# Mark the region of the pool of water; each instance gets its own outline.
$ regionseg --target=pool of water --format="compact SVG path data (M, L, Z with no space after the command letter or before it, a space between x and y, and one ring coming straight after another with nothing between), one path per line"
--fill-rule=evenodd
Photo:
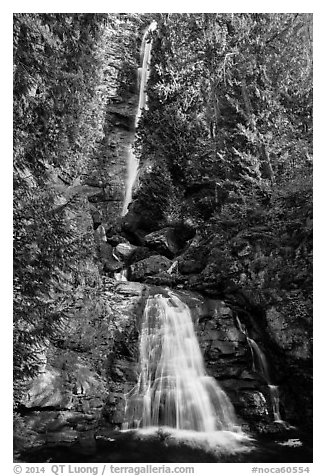
M123 432L113 431L104 435L99 435L86 443L78 442L68 445L47 445L27 451L21 453L19 460L23 462L34 463L38 462L61 463L200 463L214 463L218 462L231 463L312 463L312 451L311 438L307 435L289 432L275 436L248 437L230 432L218 432L213 435L194 435L192 431L187 434L177 434L164 429L142 432L131 431Z

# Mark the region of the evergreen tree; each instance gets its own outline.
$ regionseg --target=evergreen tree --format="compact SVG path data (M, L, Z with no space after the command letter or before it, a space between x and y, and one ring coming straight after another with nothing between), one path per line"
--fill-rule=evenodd
M76 195L65 201L59 192L58 181L72 183L81 176L91 158L98 141L102 138L107 96L104 71L107 39L107 15L97 14L14 14L14 369L15 397L18 402L21 386L25 379L35 375L42 360L42 352L49 339L58 331L89 293L95 292L97 279L96 266L92 266L93 235L92 228L82 227L77 216L85 207L85 200Z

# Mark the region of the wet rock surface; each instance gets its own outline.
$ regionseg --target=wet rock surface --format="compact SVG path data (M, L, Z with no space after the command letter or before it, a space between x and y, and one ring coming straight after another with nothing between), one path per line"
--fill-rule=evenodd
M130 267L130 279L137 281L143 281L149 276L157 275L157 274L168 270L173 263L167 258L163 256L158 255L154 255L139 261L138 261Z
M63 444L87 437L87 432L96 430L103 421L108 421L108 427L112 428L122 423L124 404L124 394L133 386L136 379L136 366L138 358L138 331L146 294L146 286L140 283L118 283L111 279L105 279L102 291L102 309L96 311L91 308L84 310L83 315L70 321L65 330L65 337L49 346L45 355L44 369L37 378L28 383L28 387L20 409L21 436L16 442L17 450L27 445ZM34 435L30 443L30 435Z
M191 227L181 223L174 226L165 227L144 236L144 241L145 245L152 249L156 250L160 254L167 256L168 258L172 258L177 255L179 255L186 245L188 240L192 239L196 232Z

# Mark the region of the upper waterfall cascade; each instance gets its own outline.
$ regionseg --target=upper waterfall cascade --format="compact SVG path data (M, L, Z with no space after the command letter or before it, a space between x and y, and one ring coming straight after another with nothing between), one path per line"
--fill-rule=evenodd
M148 298L144 313L140 339L140 371L137 385L127 397L124 428L155 427L164 426L181 430L191 430L203 432L213 432L219 430L237 430L236 419L233 407L227 395L220 387L214 378L208 376L205 370L203 357L196 336L189 308L173 293L169 291L168 298L160 294Z
M141 47L142 67L138 69L139 94L138 101L138 106L135 118L135 127L136 129L143 110L146 106L147 97L146 88L150 72L150 65L152 42L148 37L149 33L155 30L157 26L157 22L153 21L146 30L143 36ZM132 191L137 178L139 162L133 151L132 145L130 145L128 150L127 161L126 189L122 211L122 217L127 213L129 204L132 200Z

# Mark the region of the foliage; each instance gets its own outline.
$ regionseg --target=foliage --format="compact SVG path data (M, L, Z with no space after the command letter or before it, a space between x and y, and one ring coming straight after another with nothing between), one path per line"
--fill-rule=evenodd
M301 302L311 299L312 281L312 14L233 14L157 14L158 27L155 36L152 59L152 70L149 82L149 110L144 113L140 126L138 148L143 161L150 155L154 164L160 164L163 180L174 185L176 199L169 204L169 215L172 203L175 213L195 222L202 239L185 254L191 260L205 255L205 269L198 278L199 286L209 286L224 295L241 290L251 302L264 307L282 298L288 293L300 293ZM153 202L141 199L150 194L151 183L143 182L138 197L148 212ZM156 216L166 216L167 204L162 202Z
M76 196L66 200L60 193L61 188L75 182L85 171L102 137L107 99L107 76L105 72L108 40L107 15L97 14L14 14L14 382L15 398L18 403L25 379L35 375L44 360L44 349L50 339L63 329L65 321L78 310L82 301L95 292L99 278L97 269L92 260L94 246L91 222L87 225L88 210L84 198Z
M210 234L209 246L223 248L224 261L231 260L224 276L224 283L227 287L230 279L248 293L251 301L264 306L277 303L280 298L284 299L287 294L300 291L302 302L311 300L312 286L312 181L306 176L292 182L287 187L275 188L271 196L271 203L269 207L257 207L257 203L253 201L240 204L231 204L225 205L220 213L215 215L208 225L206 232Z
M103 109L106 99L103 90L103 69L104 41L103 32L105 16L94 14L18 14L14 16L14 170L21 175L27 170L33 174L38 183L45 179L47 165L56 165L63 169L74 177L81 173L83 164L83 157L89 156L98 138L100 138L103 125Z
M247 195L267 192L268 188L286 177L290 180L303 167L310 164L312 151L312 61L311 57L312 25L311 15L305 14L163 14L158 17L159 26L153 54L153 64L149 92L149 111L144 115L140 132L140 140L143 156L155 155L158 161L166 163L173 181L188 196L193 185L210 181L219 191L218 200L208 193L209 216L225 202L231 187L236 194L237 183L241 182L241 193Z

